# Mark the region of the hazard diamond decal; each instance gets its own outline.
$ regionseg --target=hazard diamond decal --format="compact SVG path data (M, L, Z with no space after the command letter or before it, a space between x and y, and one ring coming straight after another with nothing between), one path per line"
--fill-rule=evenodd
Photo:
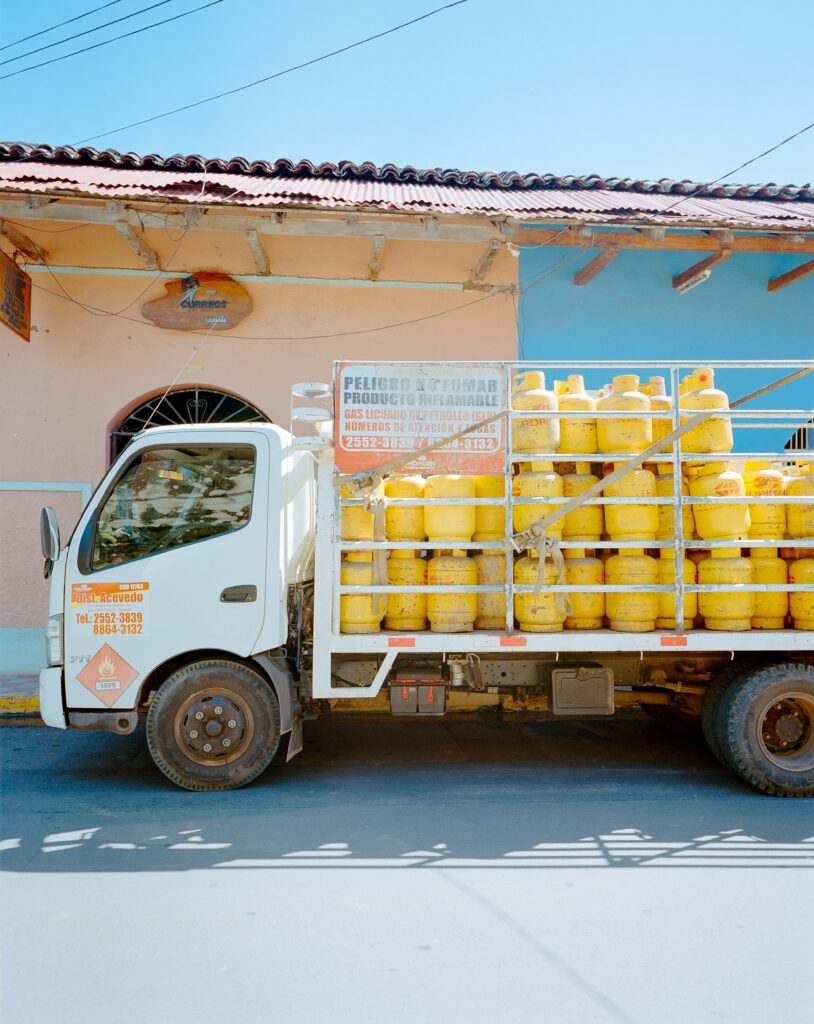
M138 672L106 643L93 657L77 676L77 680L110 708L138 676Z

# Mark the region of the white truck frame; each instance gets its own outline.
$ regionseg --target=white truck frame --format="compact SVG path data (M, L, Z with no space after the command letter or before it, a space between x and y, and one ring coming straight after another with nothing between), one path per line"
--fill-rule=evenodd
M487 704L559 714L612 714L615 708L639 704L689 726L700 717L711 750L749 782L775 795L814 795L814 633L802 630L684 631L681 611L674 630L632 633L607 630L524 633L515 628L513 595L535 589L513 583L513 553L546 540L544 528L560 511L521 535L512 536L512 464L540 460L559 462L594 461L626 463L619 475L644 462L718 462L727 456L682 452L680 439L689 414L678 408L679 378L696 364L687 362L521 362L486 364L503 375L505 400L517 369L550 371L662 371L669 380L673 403L673 433L660 451L656 446L640 454L512 453L512 422L541 414L500 409L506 420L503 497L439 500L444 504L488 504L504 508L507 541L455 543L457 549L502 551L506 559L505 586L433 587L433 592L504 592L507 620L503 631L351 634L340 632L340 596L357 592L386 594L415 592L418 587L391 586L379 578L374 586L351 587L339 583L342 553L356 550L449 549L450 542L376 540L359 542L341 540L339 525L342 506L365 503L381 474L377 471L338 474L330 430L335 398L332 385L297 385L293 390L291 435L271 426L250 424L252 434L272 437L303 483L303 460L314 459L316 474L315 521L304 524L296 540L297 554L281 555L285 593L266 592L267 616L289 619L288 634L252 650L217 647L218 653L256 675L273 694L279 709L264 751L244 772L230 755L186 772L177 756L170 766L157 723L169 690L197 685L190 669L213 653L181 645L175 656L150 666L110 711L67 703L62 650L41 677L41 703L46 724L131 732L140 713L148 715L148 740L157 763L174 782L191 789L232 788L252 780L271 759L282 734L290 731L289 758L301 748L301 721L329 706L388 707L379 699L383 688L409 676L412 684L442 686L451 707ZM671 548L676 561L676 584L633 588L673 594L676 609L682 609L685 593L721 590L721 586L684 584L682 566L687 549L791 547L814 550L814 540L685 541L677 529L674 541L559 541L558 548ZM149 444L236 437L235 428L214 426L147 430L122 454L89 504L70 548L125 464ZM609 480L576 499L522 498L522 504L560 505L566 512L581 504L671 504L679 524L684 504L743 503L742 497L691 498L681 494L681 476L676 472L672 498L608 498L599 493ZM735 401L729 415L735 430L774 429L785 438L814 421L814 409L743 408ZM45 518L44 555L59 566L52 585L51 631L67 600L66 553L56 554L52 520ZM706 364L721 371L772 371L785 382L812 372L814 362L773 360L756 363L721 361ZM814 460L814 450L782 450L758 453L735 452L731 457L793 462ZM545 585L548 593L630 591L630 586ZM814 591L814 586L751 584L737 587L742 591ZM308 559L306 535L314 540L313 574L302 566ZM339 497L342 482L354 482L359 497ZM464 364L421 363L428 374ZM432 499L386 499L393 505L431 504ZM728 725L750 715L758 721L738 732ZM584 412L546 412L545 416L586 418ZM811 503L811 498L786 496L771 502ZM182 747L185 734L175 723L174 742ZM306 405L325 398L324 412ZM321 427L303 436L303 422ZM774 384L747 397L756 398L773 390ZM602 418L631 415L602 411Z

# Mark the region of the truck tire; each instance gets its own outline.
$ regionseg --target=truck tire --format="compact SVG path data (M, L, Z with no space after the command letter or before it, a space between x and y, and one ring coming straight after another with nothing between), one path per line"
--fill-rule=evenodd
M701 737L701 722L699 714L694 714L688 710L675 704L654 704L642 703L641 707L654 721L671 732L680 735L690 738L697 739Z
M708 747L717 760L726 768L731 767L727 762L718 732L725 717L720 710L725 697L732 692L735 685L753 666L751 662L747 663L741 660L732 662L720 671L712 681L705 695L701 715L701 729Z
M721 720L717 733L725 762L738 775L753 786L769 795L791 797L814 797L814 666L800 663L782 662L759 666L747 671L724 698L719 709Z
M259 776L272 761L280 740L280 713L277 698L271 686L258 672L241 663L223 659L210 659L191 663L176 671L164 681L150 704L146 726L148 748L157 766L172 782L186 790L199 791L232 790L246 785Z

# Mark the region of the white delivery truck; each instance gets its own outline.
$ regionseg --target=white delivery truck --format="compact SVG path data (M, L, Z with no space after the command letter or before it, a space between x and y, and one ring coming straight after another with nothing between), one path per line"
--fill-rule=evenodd
M668 385L639 385L631 363L336 363L332 384L302 384L293 388L291 432L271 423L189 425L144 430L120 455L96 490L64 549L52 509L42 510L43 553L51 580L46 667L40 675L41 714L47 726L130 733L144 716L148 746L157 765L177 785L195 791L245 786L267 767L285 736L289 760L302 748L302 721L338 705L417 716L483 708L556 715L607 715L639 705L664 722L701 728L715 755L750 784L771 795L814 796L814 474L814 452L798 444L814 414L810 408L780 408L774 396L813 370L814 363L713 363L732 393L740 380L763 385L730 405L705 371L678 362L650 364ZM588 377L595 389L564 386L552 378L569 370ZM747 456L743 437L780 438ZM743 489L758 465L773 486Z

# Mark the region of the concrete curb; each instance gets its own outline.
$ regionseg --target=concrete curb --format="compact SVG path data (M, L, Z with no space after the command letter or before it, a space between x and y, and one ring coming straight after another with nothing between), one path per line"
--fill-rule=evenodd
M34 676L0 676L0 721L10 719L33 718L39 721L39 705L38 678Z

